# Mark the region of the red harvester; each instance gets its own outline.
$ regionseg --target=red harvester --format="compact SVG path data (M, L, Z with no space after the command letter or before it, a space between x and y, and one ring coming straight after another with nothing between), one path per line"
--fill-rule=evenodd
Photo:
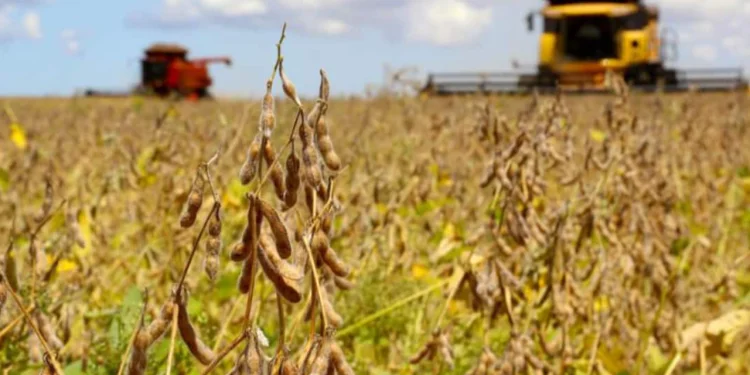
M190 99L198 99L210 97L208 89L212 84L212 80L208 73L207 65L211 63L223 63L230 66L232 62L230 57L218 57L187 59L188 49L176 44L155 43L145 50L145 55L141 60L141 81L134 93L166 97L173 95ZM125 93L115 93L91 90L86 90L86 96L121 96Z

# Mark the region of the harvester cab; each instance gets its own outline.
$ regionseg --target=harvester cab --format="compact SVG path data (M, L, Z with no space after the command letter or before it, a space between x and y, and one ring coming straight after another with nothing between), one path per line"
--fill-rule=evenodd
M587 92L606 90L606 77L608 73L620 74L634 88L649 91L660 87L667 91L678 91L690 89L707 90L729 90L747 88L741 69L719 69L677 70L667 67L665 63L676 58L676 39L668 28L660 32L659 9L645 4L640 0L610 0L606 1L576 0L548 0L546 6L540 10L528 13L526 17L526 27L529 32L535 32L535 18L539 17L542 21L538 45L538 61L533 72L464 73L431 74L421 94L434 95L473 93L552 91L556 90Z

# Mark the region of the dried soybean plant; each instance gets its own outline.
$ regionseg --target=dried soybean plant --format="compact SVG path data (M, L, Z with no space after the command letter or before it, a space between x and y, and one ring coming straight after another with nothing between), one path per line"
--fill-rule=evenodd
M27 268L29 272L19 273L17 254L15 252L17 232L16 223L17 210L15 206L10 231L10 241L4 254L0 254L0 313L1 315L8 299L12 299L18 316L13 322L23 322L27 331L25 336L28 347L29 358L36 362L43 362L47 373L62 373L59 361L60 351L66 344L56 328L51 311L59 308L64 302L51 303L47 302L45 293L47 281L57 266L56 262L49 264L44 242L40 239L42 231L65 204L70 201L62 198L57 207L53 207L54 200L53 191L49 177L45 179L44 195L41 209L35 214L30 214L31 220L26 221L25 235L28 239L28 247ZM80 245L84 245L80 230L68 217L67 223L69 227L68 246L75 241ZM12 322L2 329L4 335L14 328L15 323ZM21 294L27 294L31 301L24 303Z
M179 331L181 339L195 358L204 365L209 364L217 355L201 340L189 318L187 310L188 293L185 283L186 277L195 256L200 247L200 243L207 229L208 234L205 243L204 269L210 280L214 281L219 270L219 261L221 246L221 204L211 178L210 167L219 158L219 151L206 162L201 164L197 169L178 222L182 228L190 228L196 223L197 217L205 198L205 191L207 185L213 199L213 204L203 223L190 252L179 281L153 321L146 326L144 319L145 312L148 304L148 299L145 300L139 324L131 342L129 359L127 363L127 375L143 375L147 369L148 351L172 326L172 342L168 365L168 373L171 368L173 356L175 335Z
M204 268L209 280L215 280L220 268L221 247L221 208L208 168L218 155L197 170L180 217L181 228L190 228L195 224L203 202L206 186L212 192L214 203L198 235L180 280L157 318L147 326L142 320L133 340L129 364L129 374L144 374L147 361L147 351L167 330L172 323L195 359L205 366L203 374L213 371L229 353L244 342L231 373L316 374L329 373L354 374L335 338L335 329L343 324L343 318L335 310L333 298L336 289L348 290L354 286L348 279L349 267L331 246L334 215L340 206L334 197L334 181L343 164L334 148L326 118L329 102L330 85L325 71L320 70L321 81L318 100L307 114L295 88L285 71L281 48L285 35L285 23L277 48L277 60L262 99L257 132L247 149L246 159L239 169L239 181L252 189L246 193L246 223L239 239L230 246L228 257L242 268L237 280L239 296L246 299L241 334L221 350L215 351L203 342L189 318L187 309L188 293L184 284L186 275L204 232L208 228ZM261 348L253 310L259 268L275 290L279 325L279 345L274 355L268 356ZM277 151L272 142L277 120L272 90L277 71L282 82L283 92L298 108L288 141ZM286 304L299 304L307 294L303 318L312 325L307 345L299 350L296 360L286 341ZM270 178L275 198L264 197L264 184ZM299 194L304 194L308 215L304 215L297 204ZM305 278L309 275L309 294L305 290Z
M469 305L485 317L484 332L511 331L510 340L500 346L484 337L485 348L470 374L527 372L622 371L598 350L612 340L635 343L618 349L618 361L631 370L666 364L654 364L653 352L672 357L671 372L695 368L702 361L697 343L684 344L686 334L679 335L693 306L736 297L736 276L731 272L720 278L695 268L688 279L686 272L704 251L726 253L722 240L715 242L690 228L701 228L692 212L720 212L729 210L716 195L719 185L727 189L728 182L712 180L712 169L726 163L725 155L688 155L680 150L699 149L706 139L723 139L729 132L741 138L736 125L700 128L690 121L671 120L669 127L654 123L636 114L626 87L615 81L614 98L588 128L574 121L562 94L550 100L536 99L511 122L486 105L479 108L475 134L481 152L488 156L487 171L477 185L491 193L487 215L459 263L465 271L457 288L467 293ZM413 359L418 362L440 347L434 336ZM736 323L735 331L748 323ZM709 353L727 352L727 347ZM696 184L688 189L685 180ZM499 316L507 317L507 321L497 321ZM448 299L462 293L451 292Z

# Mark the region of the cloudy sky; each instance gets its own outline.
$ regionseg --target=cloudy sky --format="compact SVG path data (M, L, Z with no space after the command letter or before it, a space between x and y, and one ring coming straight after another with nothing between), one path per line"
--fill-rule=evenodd
M533 64L537 56L536 43L537 33L526 33L523 18L528 11L543 5L542 1L519 0L22 0L0 0L0 95L68 95L81 88L127 89L139 80L139 58L144 47L156 41L177 42L188 46L193 57L230 55L234 60L233 66L214 65L210 67L215 83L213 91L220 95L253 96L260 92L273 64L276 41L284 20L289 23L285 45L285 68L302 93L316 93L319 67L327 70L335 93L362 93L367 85L383 82L385 63L395 67L418 66L422 78L430 71L491 70L508 70L514 58L522 64ZM750 74L750 6L750 0L646 0L662 7L663 23L679 33L679 55L675 65L682 67L720 66L744 66Z

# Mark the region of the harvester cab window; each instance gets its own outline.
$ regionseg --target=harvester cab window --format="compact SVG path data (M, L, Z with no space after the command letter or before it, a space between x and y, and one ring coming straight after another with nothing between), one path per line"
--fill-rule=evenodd
M564 25L563 46L563 55L565 60L571 61L596 61L607 58L613 58L617 57L616 39L616 31L612 19L604 16L582 16L578 17L570 17L563 20Z

